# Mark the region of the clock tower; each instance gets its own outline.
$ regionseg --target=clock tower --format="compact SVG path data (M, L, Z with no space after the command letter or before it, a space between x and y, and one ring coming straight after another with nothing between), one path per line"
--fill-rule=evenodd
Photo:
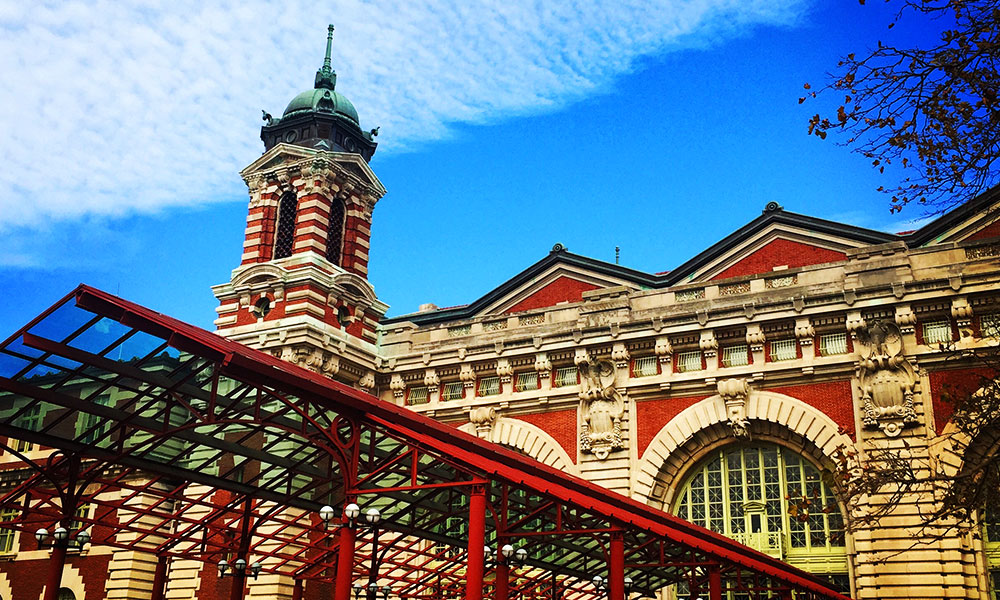
M330 64L334 26L329 26L324 65L317 71L314 87L295 96L279 119L265 113L261 133L265 153L240 172L248 187L250 199L242 257L229 282L212 288L220 303L216 323L218 334L367 390L374 385L376 327L388 307L378 299L367 279L372 210L386 191L368 164L376 149L377 130L363 131L354 105L335 88L337 77Z

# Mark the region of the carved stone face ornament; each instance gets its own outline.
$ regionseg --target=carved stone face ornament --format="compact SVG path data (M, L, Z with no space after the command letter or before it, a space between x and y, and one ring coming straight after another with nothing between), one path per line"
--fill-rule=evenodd
M865 428L880 429L889 437L899 436L903 428L915 425L919 422L914 406L914 389L917 379L916 371L904 355L900 328L895 322L875 320L856 329L855 335L862 347L862 356L859 360L857 370L863 412L862 419Z

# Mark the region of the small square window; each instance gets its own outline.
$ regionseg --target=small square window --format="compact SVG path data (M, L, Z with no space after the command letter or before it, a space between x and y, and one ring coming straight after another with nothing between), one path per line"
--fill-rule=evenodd
M698 371L703 369L702 358L702 353L699 351L693 351L691 352L682 352L677 355L676 365L678 372L683 372Z
M980 333L982 337L1000 338L1000 314L989 314L981 316L980 320Z
M20 509L4 508L0 513L0 554L4 555L13 553L15 549L15 544L17 532L14 528L7 528L4 524L9 523L15 520L20 516Z
M414 387L408 388L406 403L409 405L418 405L427 403L429 399L428 389L425 385L420 387Z
M515 392L521 392L531 390L539 389L538 380L538 373L535 371L526 371L524 372L517 373L515 387Z
M497 375L490 377L484 377L479 379L478 384L478 391L477 395L481 397L497 395L500 393L500 379Z
M444 401L458 400L464 397L464 387L462 382L447 382L443 387L441 400Z
M579 384L578 373L578 369L575 367L566 367L556 369L555 377L553 381L553 387L563 387L575 385Z
M848 353L847 342L847 333L840 333L822 334L819 338L819 351L821 356L843 355Z
M638 357L632 360L632 377L643 377L654 376L658 374L658 362L656 356L648 356L644 357Z
M925 344L951 343L952 339L952 331L950 322L946 320L927 322L922 325L923 340Z
M747 345L736 345L734 346L727 346L722 348L722 366L726 367L745 366L749 364L749 357Z
M775 361L782 361L793 360L797 358L797 345L795 339L783 339L781 340L775 340L770 342L769 351L770 360Z

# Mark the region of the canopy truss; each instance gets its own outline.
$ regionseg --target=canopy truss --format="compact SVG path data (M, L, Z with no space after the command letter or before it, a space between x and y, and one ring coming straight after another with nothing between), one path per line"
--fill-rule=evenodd
M727 591L745 592L751 598L844 598L817 578L717 534L321 376L87 286L80 287L0 345L0 435L10 437L5 451L21 458L0 476L0 508L19 508L19 516L10 525L28 531L57 524L89 526L95 544L149 553L162 559L260 561L263 573L291 578L301 598L302 582L312 580L334 585L337 600L347 600L352 582L368 582L375 554L375 579L401 598L581 599L608 597L623 600L625 576L633 581L632 593L647 597L672 584L686 596L718 598ZM358 526L341 515L350 502L381 511L380 531ZM526 564L519 566L496 563L496 548L508 543L528 551ZM330 522L321 521L318 510L328 504L338 515ZM595 590L592 576L607 577L609 592Z

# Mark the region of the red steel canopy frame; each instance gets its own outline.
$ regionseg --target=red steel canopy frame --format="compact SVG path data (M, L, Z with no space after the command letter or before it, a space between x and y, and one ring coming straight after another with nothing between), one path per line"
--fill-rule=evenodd
M263 573L291 577L298 599L324 588L337 600L350 600L353 584L374 580L400 598L545 599L625 598L624 578L633 580L632 594L647 597L672 584L678 597L719 599L729 591L753 598L844 598L820 579L713 532L307 370L87 286L81 286L0 345L0 435L10 437L5 451L21 458L0 474L0 508L17 508L20 516L6 525L30 532L40 527L88 527L95 544L147 553L158 561L152 598L161 599L170 559L259 562ZM380 535L345 519L342 509L351 502L381 511ZM521 566L496 563L496 549L505 543L527 550L527 561ZM55 449L34 461L24 450L27 443ZM58 588L62 557L54 553L50 589ZM336 517L324 523L317 512L324 505L333 506ZM590 580L595 574L607 578L608 590L597 590ZM238 578L231 597L240 598L248 582Z

